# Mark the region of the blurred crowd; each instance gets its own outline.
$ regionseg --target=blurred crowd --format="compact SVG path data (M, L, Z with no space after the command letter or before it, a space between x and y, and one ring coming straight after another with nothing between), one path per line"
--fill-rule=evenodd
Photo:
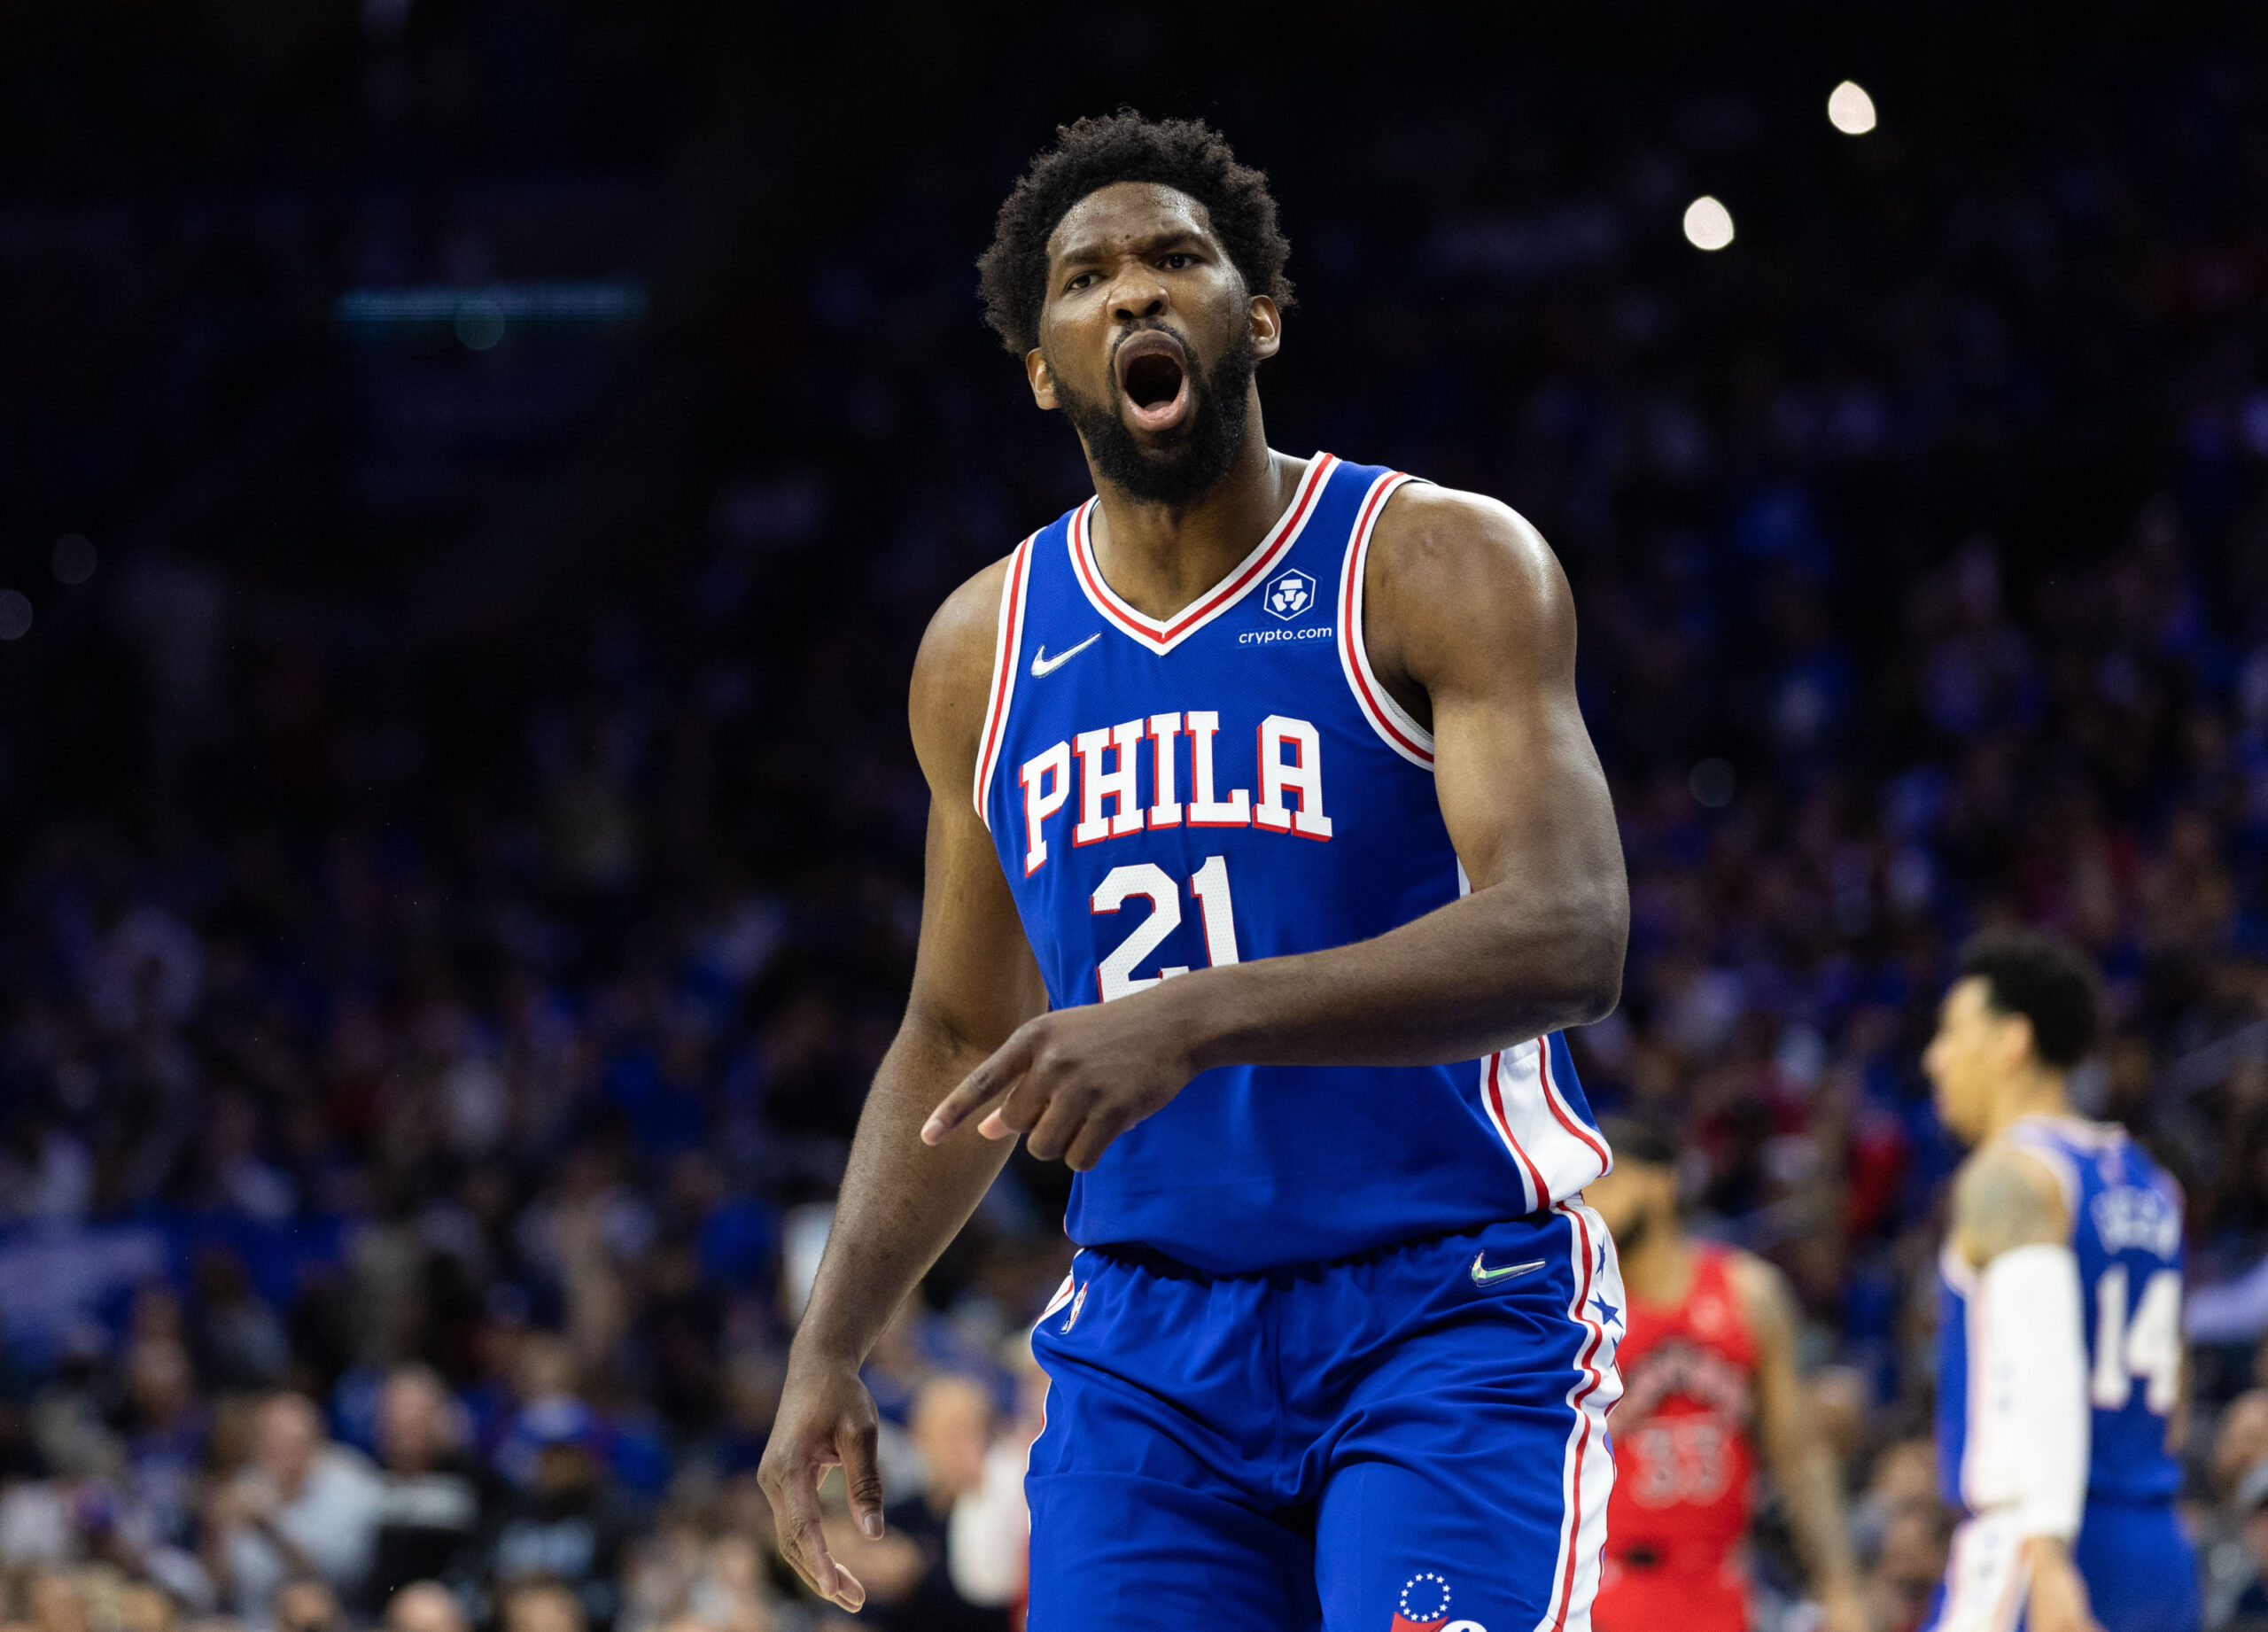
M779 1566L753 1473L867 1077L897 1021L918 920L926 796L903 727L913 642L944 593L1084 492L1076 450L980 328L970 267L1006 183L1055 120L1121 101L1214 117L1278 182L1303 302L1261 381L1277 446L1393 462L1517 504L1559 548L1583 618L1582 694L1623 820L1635 920L1623 1007L1574 1044L1595 1103L1666 1106L1690 1132L1687 1188L1697 1227L1771 1256L1801 1293L1811 1387L1845 1465L1878 1632L1916 1624L1946 1540L1927 1452L1931 1268L1953 1162L1915 1064L1953 949L1980 927L2042 923L2101 957L2116 1030L2077 1090L2150 1144L2188 1190L2194 1354L2186 1452L2214 1626L2268 1625L2268 37L2241 8L2129 35L2044 7L1817 26L1607 7L1555 35L1498 16L1413 21L1387 38L1351 6L1257 56L1223 51L1262 11L1159 12L1159 38L1006 8L523 5L509 0L215 0L137 11L35 3L0 13L0 128L25 180L0 200L0 1623L42 1632L814 1632L835 1622ZM882 1541L831 1531L885 1628L1009 1628L1022 1594L1021 1466L1043 1391L1021 1334L1064 1271L1064 1171L1019 1158L874 1355L890 1524ZM1767 1503L1753 1559L1764 1620L1800 1626L1784 1530ZM1706 257L1676 232L1687 198L1723 196L1739 235ZM1862 139L1827 127L1826 90L1857 72L1884 112Z

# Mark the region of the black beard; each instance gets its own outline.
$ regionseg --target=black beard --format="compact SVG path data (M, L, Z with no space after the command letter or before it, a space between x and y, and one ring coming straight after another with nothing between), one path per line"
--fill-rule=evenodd
M1191 416L1181 437L1155 452L1143 447L1110 403L1083 399L1056 381L1057 400L1084 443L1099 476L1138 501L1182 509L1206 496L1226 477L1244 441L1247 422L1249 390L1257 361L1251 338L1246 332L1201 378L1192 373L1188 383L1194 397Z

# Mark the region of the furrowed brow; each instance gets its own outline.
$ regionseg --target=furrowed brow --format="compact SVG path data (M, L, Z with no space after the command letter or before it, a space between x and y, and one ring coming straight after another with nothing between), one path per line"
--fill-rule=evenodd
M1192 226L1183 225L1172 227L1133 241L1132 247L1146 259L1179 250L1209 250L1210 245L1205 235ZM1057 256L1060 269L1090 266L1112 259L1114 252L1113 245L1097 238L1069 243Z

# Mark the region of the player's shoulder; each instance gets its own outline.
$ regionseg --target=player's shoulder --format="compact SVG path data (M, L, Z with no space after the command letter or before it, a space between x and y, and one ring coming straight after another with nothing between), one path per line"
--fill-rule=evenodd
M1954 1239L1963 1256L1978 1269L2014 1246L2068 1241L2071 1221L2065 1185L2049 1154L2025 1140L2002 1135L1983 1144L1961 1164L1953 1181L1953 1216Z
M2003 1193L2025 1192L2045 1198L2062 1199L2062 1186L2055 1165L2063 1154L2053 1139L2005 1132L1977 1146L1962 1160L1954 1175L1954 1201L1958 1209L1967 1199L1993 1200Z
M1514 508L1491 496L1423 481L1409 481L1394 489L1379 517L1372 547L1384 562L1406 567L1431 568L1442 571L1510 571L1537 580L1564 581L1557 558L1540 532Z
M998 639L1002 593L1015 558L1013 552L979 570L947 595L925 628L913 664L909 708L916 748L926 767L936 758L974 758L976 736L982 730Z
M1573 632L1573 597L1559 561L1539 531L1511 507L1488 495L1412 481L1394 490L1376 525L1364 578L1371 645L1386 652L1404 648L1414 655L1462 649L1457 636L1484 636L1487 649L1497 651L1571 652Z
M1016 556L1013 551L978 570L949 594L928 623L917 663L917 674L922 662L940 658L965 658L979 654L989 669L998 630L1002 593Z

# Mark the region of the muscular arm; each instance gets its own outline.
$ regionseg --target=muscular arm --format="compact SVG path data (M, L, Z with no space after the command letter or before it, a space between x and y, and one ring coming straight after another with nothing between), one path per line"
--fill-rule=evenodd
M1470 896L1367 943L1211 972L1225 977L1177 994L1193 1026L1200 1067L1230 1063L1433 1064L1480 1056L1562 1026L1600 1019L1618 999L1627 925L1627 889L1617 829L1602 770L1575 701L1575 616L1565 577L1545 542L1508 508L1477 496L1414 486L1399 490L1382 517L1368 572L1366 641L1379 676L1435 735L1435 788L1450 837L1472 887Z
M1744 1255L1736 1262L1734 1278L1756 1343L1759 1439L1795 1538L1811 1573L1814 1594L1829 1609L1830 1624L1843 1628L1864 1626L1838 1468L1815 1430L1795 1357L1797 1326L1792 1302L1779 1273L1760 1260Z
M934 1102L1046 1002L1044 988L988 836L969 799L1002 571L996 565L956 593L934 620L916 664L911 714L915 745L931 789L922 920L912 992L902 1025L877 1073L860 1117L829 1239L791 1354L788 1379L761 1476L778 1518L782 1554L822 1596L855 1610L864 1589L830 1558L820 1533L817 1486L828 1466L843 1464L852 1512L869 1535L879 1535L881 1491L874 1461L877 1419L857 1373L882 1326L967 1218L1003 1165L1007 1148L968 1135L928 1147L915 1135Z
M1366 578L1366 639L1379 678L1434 732L1436 786L1445 823L1472 888L1470 895L1375 939L1327 950L1196 971L1107 1005L1060 1011L1029 1022L939 1106L923 1137L941 1139L981 1107L1002 1100L983 1125L989 1137L1026 1132L1032 1153L1089 1169L1123 1128L1161 1108L1196 1072L1223 1064L1433 1064L1478 1057L1560 1027L1600 1018L1617 1001L1627 926L1627 884L1605 780L1575 703L1575 623L1565 579L1544 542L1506 507L1475 496L1415 486L1399 491L1383 513Z
M2096 1632L2085 1588L2068 1550L2085 1491L2089 1421L2079 1288L2068 1248L2070 1222L2061 1188L2047 1168L2035 1156L2005 1144L1993 1144L1973 1155L1955 1182L1953 1245L1981 1278L1974 1296L1986 1301L1989 1324L2000 1332L1998 1361L2016 1372L2009 1387L1972 1378L1970 1387L1987 1391L1977 1433L1992 1445L1994 1496L2006 1495L2021 1516L2031 1574L2027 1621L2038 1632Z

